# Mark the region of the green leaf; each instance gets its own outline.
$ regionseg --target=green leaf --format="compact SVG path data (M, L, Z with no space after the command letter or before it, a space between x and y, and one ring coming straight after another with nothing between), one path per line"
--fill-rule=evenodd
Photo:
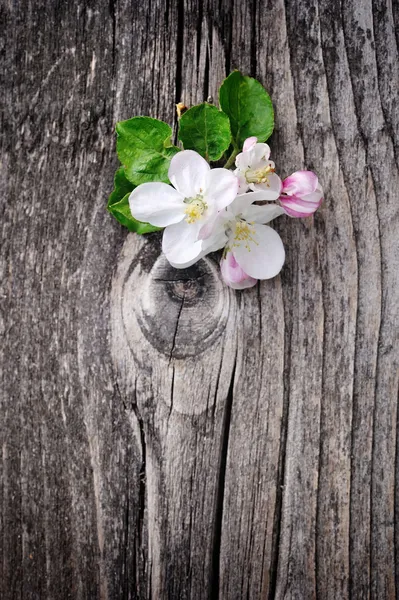
M207 103L203 103L191 108L182 115L179 124L179 138L185 149L190 149L196 151L207 160L216 161L220 159L223 154L229 147L231 140L231 135L230 124L228 116L216 107Z
M159 120L148 117L135 117L129 120L118 122L116 126L117 136L117 152L121 163L125 166L127 179L136 186L145 182L158 181L168 183L168 170L171 158L180 150L171 144L172 129L169 125Z
M146 223L140 222L133 218L130 211L128 199L131 192L135 186L126 179L124 167L120 167L115 173L114 184L114 189L109 198L107 206L108 211L123 225L131 231L141 234L149 233L161 229Z
M109 207L108 209L111 213L120 223L126 227L131 231L135 232L139 234L144 234L156 231L158 231L160 228L154 226L147 223L140 222L133 218L131 214L129 204L129 200L130 192L124 196L123 199Z
M109 196L107 208L109 209L111 205L118 203L126 194L132 192L135 186L127 180L124 167L120 167L116 172L114 178L114 189L110 196Z
M269 95L261 84L257 80L247 76L242 75L239 71L235 71L226 78L220 88L219 93L219 99L222 110L229 116L232 134L236 146L241 149L244 142L248 137L256 136L259 142L263 142L267 140L273 132L274 124L274 113L272 103Z

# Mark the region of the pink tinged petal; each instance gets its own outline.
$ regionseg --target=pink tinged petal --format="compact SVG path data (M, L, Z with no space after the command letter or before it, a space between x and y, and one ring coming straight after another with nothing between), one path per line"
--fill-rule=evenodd
M184 212L185 206L183 202L183 196L172 187L164 183L156 182L150 182L148 183L143 183L133 190L129 197L129 206L133 217L139 221L147 222L155 226L164 227L181 221L185 216Z
M250 184L250 188L254 191L264 191L266 196L262 199L270 201L275 200L280 196L282 188L282 183L280 178L276 173L271 173L268 177L268 183Z
M252 149L252 148L257 142L257 137L253 136L246 139L243 145L243 152L246 152Z
M315 192L301 196L303 197L300 198L304 201L309 202L316 203L320 206L321 203L323 199L323 194L322 190L316 190Z
M284 209L280 206L276 204L270 204L265 206L253 205L249 206L245 211L243 215L246 220L250 222L265 224L269 222L275 218L281 215L285 214Z
M237 290L241 290L253 287L257 284L258 280L251 277L248 277L248 278L238 283L232 284L234 283L226 284L233 289Z
M216 168L209 171L207 178L206 184L205 199L208 204L216 206L217 210L219 211L231 204L237 195L239 183L237 178L232 171L222 168Z
M203 240L209 237L212 233L215 226L215 220L211 221L209 221L202 226L200 230L198 235L198 239Z
M202 258L202 241L197 239L200 227L200 223L195 223L189 224L184 220L179 223L170 226L165 229L162 242L162 249L167 259L172 266L176 268L185 268L193 264Z
M300 197L296 196L280 196L280 203L286 213L290 216L296 218L303 218L312 215L320 206L322 202L322 191L317 191Z
M226 257L221 260L220 266L222 278L226 284L234 289L243 289L253 287L257 282L257 280L247 275L235 260L234 256L231 252L227 252Z
M318 179L316 174L310 171L297 171L283 181L283 185L282 189L283 193L290 195L302 196L302 195L311 193L316 191L318 184Z
M257 279L268 279L274 277L280 272L285 260L285 253L283 244L281 239L277 232L267 225L255 224L253 240L247 240L247 243L241 242L238 247L233 248L233 253L236 260L240 266L248 275Z
M172 184L185 198L194 197L198 194L202 194L204 191L208 174L210 170L210 167L206 160L200 156L197 152L190 150L186 150L176 153L170 163L168 174L170 180Z

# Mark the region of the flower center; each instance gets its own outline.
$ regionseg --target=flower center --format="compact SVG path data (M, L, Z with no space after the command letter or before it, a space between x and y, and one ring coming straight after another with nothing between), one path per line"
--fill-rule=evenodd
M184 203L187 204L187 208L185 210L186 220L190 225L200 219L203 214L208 207L208 206L201 194L198 194L194 197L184 198Z
M275 171L275 169L269 165L261 168L255 169L248 169L245 174L246 179L247 183L258 183L256 184L265 183L269 187L269 175Z
M243 244L248 251L252 250L251 249L250 244L251 242L258 245L258 241L256 239L256 234L254 226L253 228L254 223L245 221L245 220L238 219L235 223L233 230L233 247L237 247Z

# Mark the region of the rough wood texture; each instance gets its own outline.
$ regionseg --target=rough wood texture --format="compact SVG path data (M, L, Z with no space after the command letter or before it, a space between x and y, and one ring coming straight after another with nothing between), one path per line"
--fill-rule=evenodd
M2 8L3 102L1 168L1 330L0 595L2 600L29 599L290 599L392 599L399 596L399 570L396 560L399 537L397 436L399 279L399 186L398 5L380 0L269 2L219 0L58 2L4 2ZM116 164L113 127L117 120L145 113L175 123L174 101L196 102L216 93L222 78L235 66L261 79L272 93L278 124L270 145L282 176L306 165L321 175L326 202L313 220L281 219L277 225L288 250L282 276L241 294L222 286L213 257L184 272L172 270L161 256L158 235L141 238L125 231L104 210Z

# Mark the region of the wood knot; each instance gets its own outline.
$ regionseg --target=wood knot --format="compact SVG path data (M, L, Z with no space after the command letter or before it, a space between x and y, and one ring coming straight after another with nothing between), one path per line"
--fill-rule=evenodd
M151 346L170 360L196 356L212 345L224 331L229 311L230 293L220 280L218 265L209 256L187 269L176 269L171 266L163 255L159 255L159 249L153 240L136 240L137 236L129 236L124 249L125 258L123 268L118 270L116 281L121 309L119 313L123 321L123 328L132 352L136 353L135 345L145 338ZM126 250L128 245L135 245L130 255L129 266ZM139 243L142 248L136 248Z
M201 301L206 293L214 287L209 267L202 261L186 269L175 269L169 265L164 257L160 257L160 260L155 263L152 275L154 282L158 289L158 293L162 293L162 288L166 293L171 301L184 301L187 306L195 304Z

